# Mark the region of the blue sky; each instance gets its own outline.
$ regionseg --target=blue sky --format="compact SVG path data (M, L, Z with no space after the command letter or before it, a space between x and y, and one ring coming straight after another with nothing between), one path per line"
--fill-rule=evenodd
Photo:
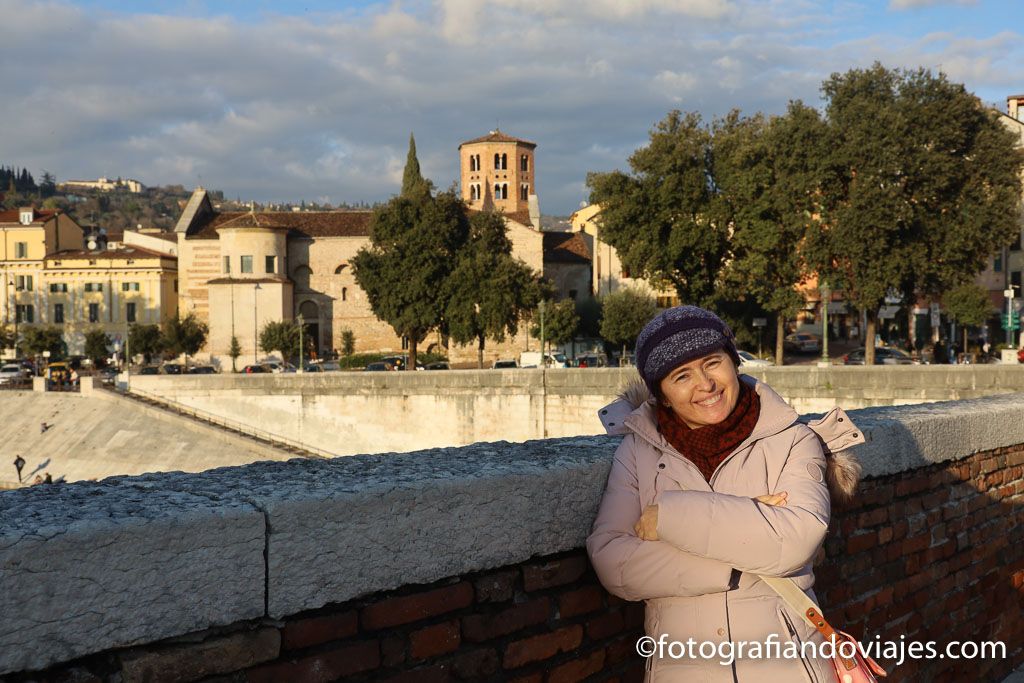
M495 128L537 142L538 191L544 213L568 214L587 198L586 172L623 168L630 153L644 142L650 128L672 108L699 111L708 121L731 110L781 112L790 98L820 105L818 87L830 73L872 64L940 69L987 102L1003 108L1006 95L1024 92L1022 10L1010 0L891 0L818 2L795 0L412 0L397 2L129 1L123 0L55 1L0 0L6 39L0 43L0 162L53 172L61 179L127 175L148 184L201 184L247 200L376 201L397 193L409 131L415 132L424 172L443 188L457 179L457 144Z

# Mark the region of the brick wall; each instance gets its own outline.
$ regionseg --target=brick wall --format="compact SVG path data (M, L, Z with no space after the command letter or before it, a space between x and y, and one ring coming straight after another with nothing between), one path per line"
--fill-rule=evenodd
M642 630L643 604L620 601L601 589L582 549L499 568L377 594L276 620L257 620L153 644L98 654L37 674L13 674L8 681L195 681L217 676L216 681L463 681L640 681L644 663L632 650ZM1024 444L864 481L857 504L834 512L831 530L819 557L817 590L829 619L858 638L890 640L1002 640L1008 645L1006 660L908 660L898 668L882 658L891 682L999 681L1024 660Z

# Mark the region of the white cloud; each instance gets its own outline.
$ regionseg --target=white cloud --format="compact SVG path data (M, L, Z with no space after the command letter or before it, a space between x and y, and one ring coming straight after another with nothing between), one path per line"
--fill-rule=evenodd
M893 10L903 10L944 5L972 5L977 4L977 0L890 0L889 4L889 8Z

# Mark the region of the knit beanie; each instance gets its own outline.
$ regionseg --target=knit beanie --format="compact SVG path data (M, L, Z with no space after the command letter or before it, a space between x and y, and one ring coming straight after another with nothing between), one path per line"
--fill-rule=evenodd
M738 368L740 361L736 348L734 335L728 326L715 314L696 306L684 305L668 309L659 314L646 325L638 337L635 352L636 364L638 371L651 393L657 395L657 388L664 377L679 365L719 350L724 350Z

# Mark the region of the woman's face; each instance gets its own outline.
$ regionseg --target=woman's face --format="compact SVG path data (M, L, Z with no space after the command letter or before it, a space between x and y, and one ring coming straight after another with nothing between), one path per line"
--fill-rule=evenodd
M717 351L674 368L661 382L660 387L664 401L687 426L694 429L719 423L730 415L738 400L739 394L739 381L736 367L726 352Z

